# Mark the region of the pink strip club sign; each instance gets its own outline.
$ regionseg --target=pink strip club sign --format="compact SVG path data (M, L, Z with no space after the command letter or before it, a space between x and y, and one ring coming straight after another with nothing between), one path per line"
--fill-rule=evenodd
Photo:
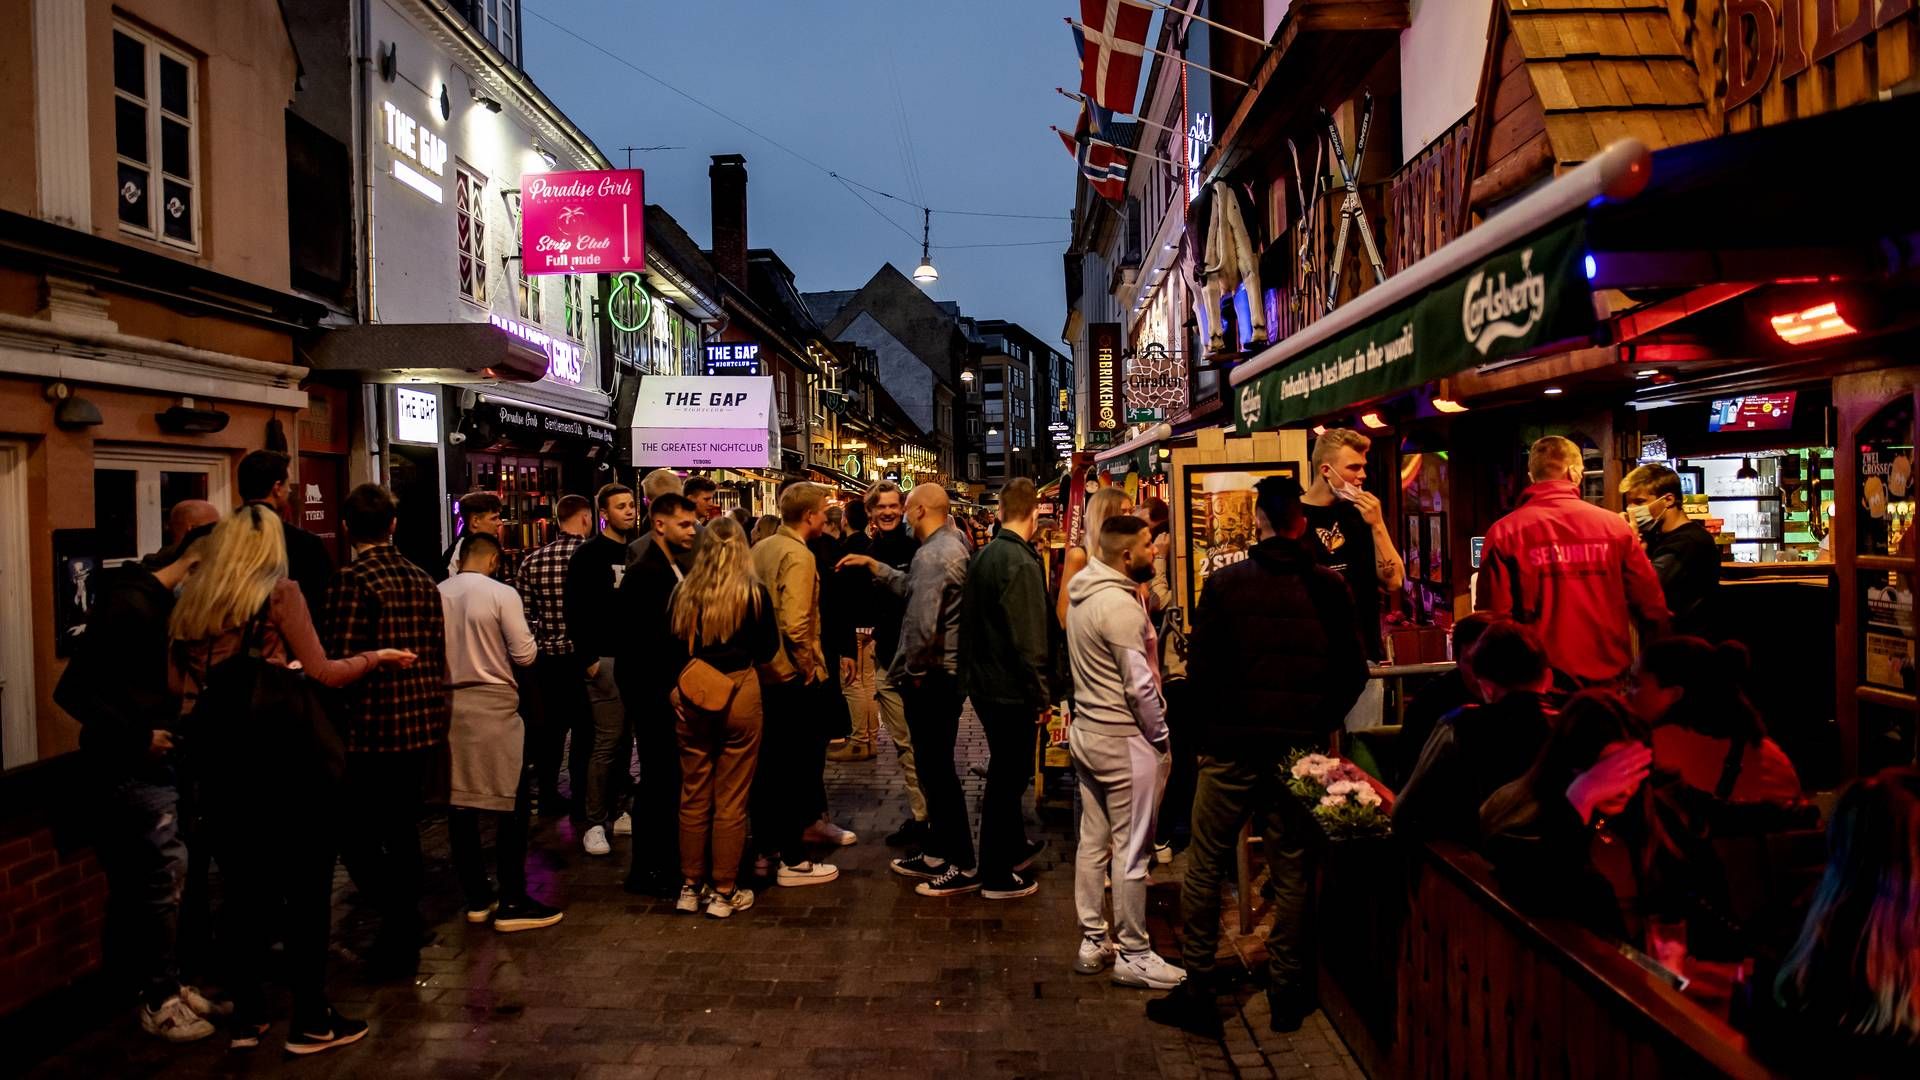
M642 169L551 172L523 176L521 188L522 255L527 275L613 273L644 270L644 179Z

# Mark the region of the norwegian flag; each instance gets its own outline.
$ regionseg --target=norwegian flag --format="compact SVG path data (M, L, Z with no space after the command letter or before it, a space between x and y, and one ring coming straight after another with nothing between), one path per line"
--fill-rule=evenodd
M1137 95L1149 26L1155 8L1139 0L1080 0L1081 25L1074 28L1082 75L1081 91L1092 103L1117 112L1132 113Z
M1110 110L1083 104L1073 135L1056 129L1067 149L1075 158L1082 172L1095 192L1110 200L1118 202L1124 200L1129 168L1126 155L1109 138L1112 114Z

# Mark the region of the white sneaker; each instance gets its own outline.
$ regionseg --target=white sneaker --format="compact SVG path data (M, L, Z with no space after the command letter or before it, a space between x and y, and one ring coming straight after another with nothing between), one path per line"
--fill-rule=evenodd
M231 1016L234 1011L234 1004L229 1000L209 998L196 987L184 984L180 989L180 995L185 1004L199 1016L216 1019Z
M696 913L700 910L702 898L703 888L692 883L683 882L678 895L675 906L676 911L682 913Z
M1081 974L1097 974L1114 963L1114 949L1110 943L1102 939L1083 936L1074 965L1074 970Z
M632 822L630 813L623 813L612 822L611 829L612 835L632 835Z
M588 829L583 838L583 849L588 855L603 856L610 854L610 847L605 828L596 825Z
M1122 954L1115 959L1111 980L1116 985L1162 990L1170 990L1182 983L1186 977L1184 970L1167 962L1156 953L1150 950L1137 954Z
M712 892L706 907L706 914L714 918L725 919L737 912L746 910L754 904L754 894L752 890L744 887L737 887L732 894L724 896L716 891Z
M832 822L823 819L810 824L802 835L805 842L834 846L850 846L858 842L858 835L850 830L845 829Z
M157 1010L141 1006L139 1011L142 1028L148 1033L170 1042L181 1043L199 1040L215 1034L215 1028L208 1020L197 1014L177 994L167 999Z
M790 865L782 862L777 873L777 885L791 887L824 884L836 880L838 876L838 868L831 864L805 861Z

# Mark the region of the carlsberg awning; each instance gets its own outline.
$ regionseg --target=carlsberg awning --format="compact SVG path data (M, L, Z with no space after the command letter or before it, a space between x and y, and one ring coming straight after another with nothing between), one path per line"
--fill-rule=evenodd
M1233 372L1235 423L1241 433L1305 421L1496 359L1537 353L1557 344L1591 338L1597 323L1586 271L1587 223L1581 209L1599 196L1628 197L1646 180L1647 151L1641 143L1621 142L1316 323L1256 355Z

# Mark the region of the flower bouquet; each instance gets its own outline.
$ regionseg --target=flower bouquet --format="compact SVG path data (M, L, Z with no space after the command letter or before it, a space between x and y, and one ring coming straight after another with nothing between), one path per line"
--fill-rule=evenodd
M1296 752L1286 760L1288 789L1306 804L1330 839L1346 839L1386 835L1391 831L1385 798L1371 777L1348 760L1316 753Z

